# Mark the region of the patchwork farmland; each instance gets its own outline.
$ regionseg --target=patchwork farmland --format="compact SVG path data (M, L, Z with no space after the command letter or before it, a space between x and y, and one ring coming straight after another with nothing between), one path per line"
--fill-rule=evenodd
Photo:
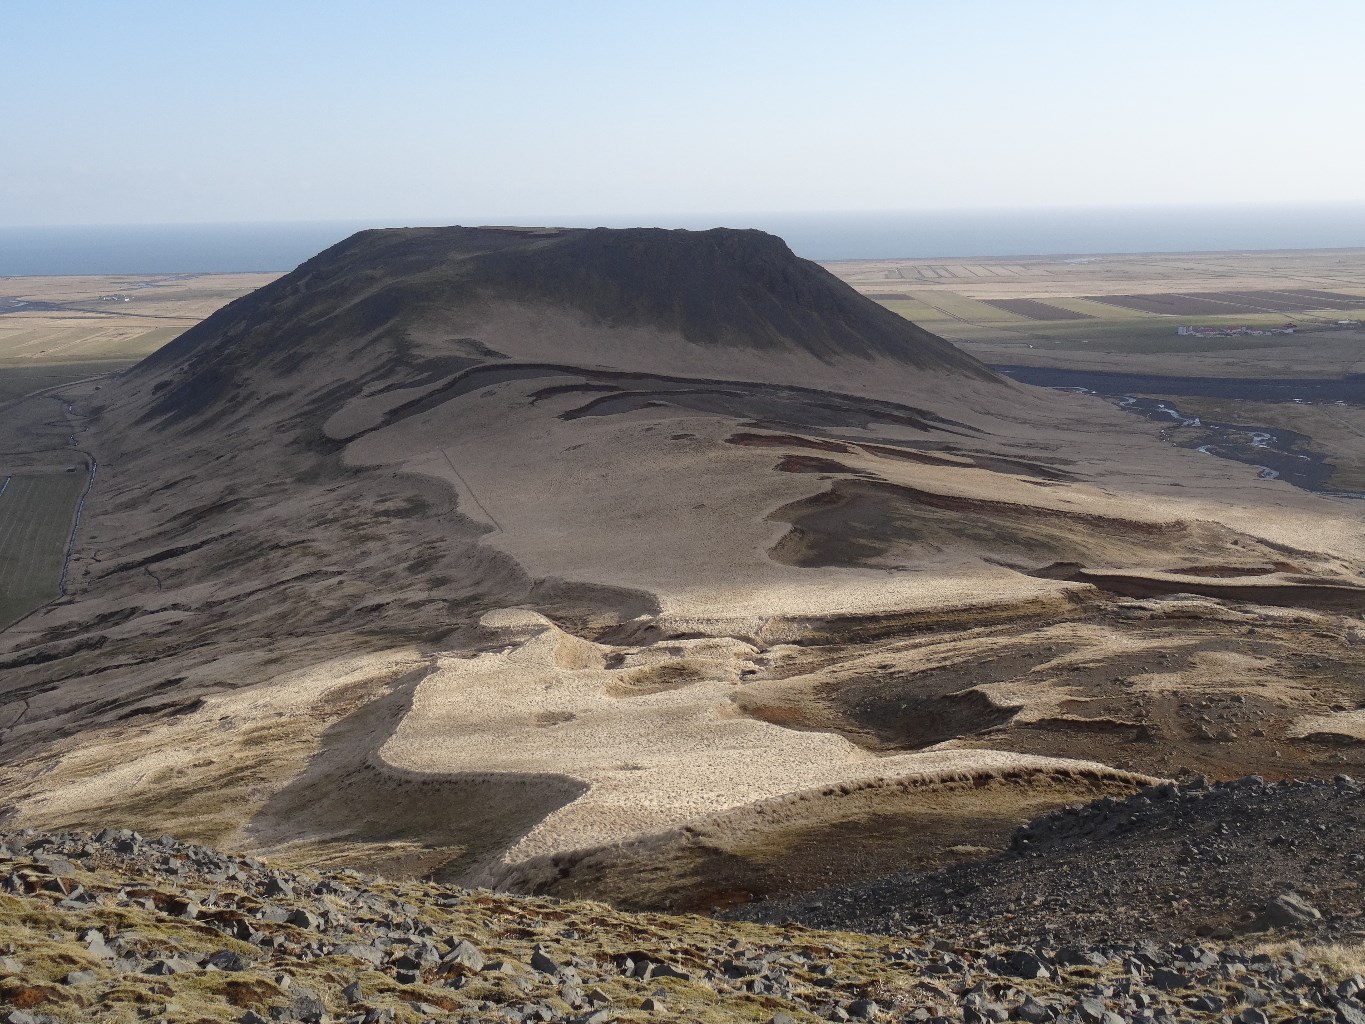
M58 596L75 515L90 478L85 458L71 443L83 426L71 417L60 387L86 381L93 392L103 385L98 379L128 367L232 299L277 277L273 274L165 275L133 277L40 277L0 279L0 632Z
M1016 298L1014 299L981 299L986 304L1033 320L1046 321L1093 319L1092 315L1065 308L1029 298Z
M1314 311L1349 310L1361 307L1365 300L1361 296L1320 291L1285 290L1271 291L1097 295L1083 296L1088 300L1160 315L1191 316L1211 316L1253 313L1268 313L1301 314Z
M860 292L990 363L1104 370L1140 366L1144 372L1229 377L1257 376L1288 377L1365 371L1365 248L1309 251L1117 254L1033 257L984 262L979 258L917 260L893 259L833 262L825 267ZM1295 335L1220 337L1177 335L1176 327L1233 325L1257 329L1280 327L1287 321L1297 324Z
M0 471L0 580L0 629L57 597L74 515L88 480L88 473L84 465L73 465L63 468L17 470L11 475Z

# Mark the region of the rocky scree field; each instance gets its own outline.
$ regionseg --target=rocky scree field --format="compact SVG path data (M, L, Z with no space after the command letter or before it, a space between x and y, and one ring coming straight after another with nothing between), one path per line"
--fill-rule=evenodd
M1133 876L1146 872L1141 824L1161 818L1206 859L1227 863L1233 843L1195 837L1201 824L1224 836L1246 811L1291 833L1282 845L1307 873L1327 880L1310 897L1283 890L1238 928L1204 940L1145 930L1119 897L1072 882L1071 899L1107 898L1114 915L1104 940L1037 929L1026 939L985 883L976 891L977 928L953 919L897 937L655 914L631 915L586 902L564 902L416 882L395 882L353 871L283 871L257 859L125 830L79 833L6 832L0 836L0 1014L10 1024L88 1021L387 1022L485 1021L607 1023L613 1021L940 1021L1104 1024L1193 1021L1357 1023L1365 1018L1356 901L1337 872L1315 875L1324 858L1298 835L1308 825L1270 816L1294 803L1339 810L1324 821L1342 846L1355 846L1363 797L1354 783L1270 786L1244 779L1223 788L1154 786L1119 805L1109 799L1040 819L1020 830L1010 862L1037 874L1041 892L1055 891L1044 852L1096 857L1095 873L1104 876L1111 846L1133 843ZM926 875L919 891L887 888L857 894L864 910L905 908L944 885L942 876ZM1163 887L1197 898L1202 880L1173 871ZM1077 870L1059 856L1060 872Z

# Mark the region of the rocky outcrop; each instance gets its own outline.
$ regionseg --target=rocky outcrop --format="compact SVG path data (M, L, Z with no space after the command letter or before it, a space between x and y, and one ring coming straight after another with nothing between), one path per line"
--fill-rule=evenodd
M817 927L854 928L899 935L971 935L985 928L995 937L1040 943L1125 941L1137 936L1154 941L1178 941L1196 936L1227 940L1264 932L1327 941L1358 942L1364 925L1361 880L1365 867L1365 794L1355 780L1266 782L1256 775L1212 785L1201 777L1181 786L1167 781L1120 800L1110 797L1061 809L1020 827L1004 855L931 873L896 876L744 909L740 914L751 920L800 922Z
M1070 1024L1172 1021L1206 1013L1245 1024L1282 1020L1358 1021L1365 978L1341 976L1297 950L1274 953L1194 942L1032 946L936 937L915 942L656 915L636 917L593 904L565 903L415 882L395 883L353 872L283 872L262 861L173 840L111 829L95 834L15 832L0 837L0 1005L0 1018L13 1024L151 1018L156 1020L373 1024L434 1021L575 1022L579 1024L655 1020L796 1022L818 1020L1064 1022Z

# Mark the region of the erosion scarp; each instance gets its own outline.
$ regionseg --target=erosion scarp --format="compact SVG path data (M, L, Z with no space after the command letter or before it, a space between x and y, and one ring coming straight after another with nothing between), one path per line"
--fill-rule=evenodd
M864 298L762 233L455 229L363 232L215 314L124 375L67 392L58 425L99 459L63 596L0 636L0 804L16 826L161 831L303 863L368 865L396 874L615 898L641 907L732 904L822 887L838 869L865 877L985 856L1036 811L1182 773L1331 776L1365 761L1359 619L1365 532L1354 508L1168 445L1106 403L1016 385ZM19 436L53 411L22 406L5 428ZM855 835L860 868L820 852ZM649 863L649 884L626 884Z

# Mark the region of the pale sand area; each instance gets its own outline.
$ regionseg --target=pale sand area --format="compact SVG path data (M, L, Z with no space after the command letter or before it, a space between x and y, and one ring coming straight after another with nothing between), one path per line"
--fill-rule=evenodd
M429 665L430 656L409 647L332 660L272 679L268 684L208 697L199 709L167 721L132 721L88 735L45 764L40 776L5 777L5 786L27 817L56 822L108 819L133 824L153 816L161 828L178 834L223 837L241 847L254 845L249 826L268 793L296 776L321 747L321 731L382 693L398 678ZM199 783L188 799L182 789L175 800L168 799L187 778Z
M562 774L590 785L582 796L546 817L503 856L508 863L627 841L673 829L706 816L830 786L883 779L949 779L1015 769L1086 771L1124 777L1097 763L986 751L951 750L878 757L835 734L785 729L741 715L732 702L745 667L752 668L759 651L738 641L674 641L671 667L656 650L626 657L619 668L604 668L606 649L567 635L535 613L510 610L486 615L484 624L503 633L512 646L503 652L440 660L440 668L419 685L410 712L378 755L395 768L438 775L484 773ZM674 688L650 692L650 669L674 668Z
M255 544L297 539L271 556L271 581L317 576L289 603L243 578L232 616L265 606L287 631L286 611L316 602L392 609L392 622L406 624L419 597L452 621L462 614L467 562L443 566L441 584L406 569L407 549L363 547L371 536L409 536L429 548L461 545L511 556L528 577L633 589L660 608L611 640L573 638L515 609L534 602L508 573L507 617L492 617L488 640L507 649L475 656L465 638L385 655L373 664L325 661L303 673L271 672L240 647L176 674L251 688L231 697L209 692L200 710L111 726L99 748L70 748L44 778L16 784L26 821L107 820L110 804L127 809L127 821L216 822L232 837L242 821L260 829L270 794L291 785L325 749L323 737L364 695L376 703L394 678L437 658L437 672L417 685L412 708L342 741L391 777L429 781L428 796L484 778L511 779L558 793L590 789L507 842L517 859L661 833L731 808L756 807L836 785L1032 768L1105 770L1085 762L939 744L924 753L877 755L828 727L788 729L745 712L749 665L777 692L776 672L799 684L801 649L823 621L984 608L1064 608L1094 588L1026 575L984 559L995 552L968 537L886 565L797 567L769 554L793 527L777 513L862 474L939 496L1075 515L1079 534L1092 516L1118 524L1208 523L1305 551L1302 568L1320 578L1352 573L1365 550L1358 512L1229 463L1168 447L1149 426L1098 401L927 373L884 361L848 359L829 366L812 357L708 349L656 331L593 328L567 312L519 310L500 321L451 317L447 330L413 341L435 355L466 335L516 360L671 374L699 381L766 381L902 402L981 428L955 432L884 421L836 428L851 450L830 457L846 468L829 472L778 472L778 462L812 451L798 442L754 449L726 442L737 431L792 432L739 413L703 412L666 402L608 415L562 418L601 392L533 394L585 381L571 369L476 388L384 427L386 413L439 386L402 372L374 371L366 338L340 345L311 385L316 394L372 373L367 391L327 420L329 433L349 441L331 487L367 488L388 507L401 492L429 497L433 478L454 488L456 510L445 494L408 518L343 518L323 495L294 499L271 491L226 525ZM98 524L129 565L183 539L180 531L127 545L148 518L205 509L255 482L256 463L220 480L204 477L176 495L127 502ZM195 555L156 563L166 587L130 572L115 576L145 610L169 617L185 601L216 617L230 577ZM1087 566L1170 573L1196 556L1111 529L1088 549ZM356 823L333 810L306 812L243 839L268 846L293 826L292 838L336 836ZM1072 475L1063 481L967 466L967 451L1037 461ZM256 384L262 410L296 408L299 383L261 375ZM1064 677L1040 672L1033 717L1063 713ZM358 575L357 547L401 576L372 592ZM942 453L948 466L874 455L862 442ZM868 652L828 649L804 674ZM815 643L859 645L856 630L834 629ZM315 635L291 632L288 651L312 651ZM269 420L244 424L254 444L276 429ZM908 671L923 663L911 645L893 656ZM142 679L154 686L171 671L152 662ZM991 704L1016 703L1016 692L986 689ZM169 457L151 434L142 441L158 461ZM49 624L77 614L75 605L55 609ZM130 728L146 729L137 743L123 743ZM469 519L487 528L476 544Z
M790 528L767 518L777 508L823 489L809 476L771 471L781 451L756 451L722 443L738 424L709 417L680 415L664 424L632 414L561 422L552 414L575 403L573 399L545 400L527 417L524 400L509 387L507 404L482 396L434 410L428 422L375 433L347 448L347 462L371 463L397 456L405 469L445 479L472 502L461 507L497 528L485 539L536 574L646 590L658 597L669 628L730 632L776 640L783 623L821 616L883 613L891 609L938 608L1029 599L1056 593L1071 585L1025 577L1007 570L947 558L914 574L831 567L817 572L776 563L766 553ZM451 441L420 455L419 435ZM695 435L675 442L674 432Z
M1360 709L1351 711L1342 711L1324 715L1305 716L1293 724L1291 735L1302 738L1316 735L1327 737L1336 742L1365 742L1365 710Z
M1019 602L1057 596L1075 585L1033 578L984 561L970 543L918 559L912 570L799 567L775 563L767 553L791 527L770 518L777 509L827 488L816 475L773 471L784 451L801 453L801 447L745 448L725 443L742 422L670 408L565 420L558 415L584 403L583 394L558 395L532 403L525 392L567 383L567 376L498 384L354 440L345 451L347 464L398 467L444 479L461 495L461 510L493 528L485 542L507 552L534 574L642 589L657 596L669 626L782 640L772 629L814 618ZM1043 431L1030 424L995 421L997 436L960 442L998 451L1002 434L1015 454L1059 455L1086 481L1043 488L1023 477L978 469L923 465L856 451L831 457L851 469L938 494L1139 523L1214 522L1263 540L1330 555L1320 569L1352 577L1355 560L1365 556L1365 526L1351 508L1272 481L1256 480L1249 469L1152 441L1093 429L1122 414L1099 401L1076 397L1077 414L1093 413L1099 424ZM1111 565L1172 569L1169 554L1142 545ZM868 443L901 434L911 446L925 434L880 424L867 433Z
M460 508L489 527L484 539L535 574L647 591L658 599L663 632L703 634L713 639L666 643L677 684L656 692L627 682L662 652L600 645L567 635L533 612L509 610L484 619L507 649L470 658L446 657L416 691L413 706L379 754L385 766L446 779L490 773L563 775L588 784L587 792L541 821L504 856L507 864L656 835L719 813L841 784L1029 769L1109 771L1102 765L945 744L918 753L878 755L829 730L784 728L746 713L746 693L802 692L806 709L817 687L860 672L857 659L814 675L750 684L743 674L764 672L786 656L780 644L801 639L814 621L984 607L1058 604L1085 586L1029 576L982 559L985 551L968 539L921 557L909 568L798 567L774 561L769 552L792 527L773 512L860 473L954 498L1014 505L1114 524L1094 563L1168 575L1196 557L1123 533L1123 524L1216 524L1274 544L1304 545L1318 574L1348 579L1365 546L1361 522L1339 505L1142 436L1108 431L1122 414L1098 401L1056 399L1052 410L1070 409L1075 419L1038 426L1023 394L1017 416L971 416L993 434L962 437L880 422L842 435L908 446L945 440L969 449L1058 459L1082 479L1043 486L1025 475L897 460L856 446L831 458L848 470L819 474L774 471L783 455L810 453L798 443L757 449L725 443L745 421L666 406L607 415L560 418L594 397L581 392L532 395L582 379L555 373L532 380L492 384L351 441L343 458L351 466L399 468L445 480L460 496ZM1040 671L1035 687L980 688L991 704L1025 703L1024 722L1057 713L1073 697L1051 671ZM373 401L333 417L330 429L345 436L379 424L386 403ZM1104 631L1070 631L1090 658L1125 654Z

